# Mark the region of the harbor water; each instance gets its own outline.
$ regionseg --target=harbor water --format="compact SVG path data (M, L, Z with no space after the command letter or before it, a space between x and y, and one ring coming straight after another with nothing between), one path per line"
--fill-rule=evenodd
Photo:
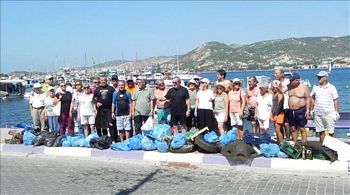
M29 104L28 100L22 97L15 98L9 98L5 100L0 100L1 115L0 122L0 127L4 127L14 125L18 123L32 123L31 116L29 110ZM339 95L340 111L350 112L350 69L333 69L329 77L330 81L337 89ZM227 72L227 78L231 80L235 78L243 79L246 84L246 77L253 75L258 76L266 76L274 78L272 70L268 71L255 71L233 72ZM315 75L321 70L299 70L302 79L306 79L310 81L311 85L310 92L313 85L316 85L318 81ZM216 72L207 72L202 74L199 76L208 78L212 81L216 80ZM350 133L350 130L336 130L336 137L346 137L346 133ZM273 133L275 129L270 129L270 132Z

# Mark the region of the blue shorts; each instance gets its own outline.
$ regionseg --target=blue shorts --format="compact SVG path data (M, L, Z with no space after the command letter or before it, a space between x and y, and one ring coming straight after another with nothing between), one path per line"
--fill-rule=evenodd
M306 107L302 107L302 108L295 110L290 109L288 112L288 121L290 126L300 127L304 127L307 123L307 120L305 116L306 111Z

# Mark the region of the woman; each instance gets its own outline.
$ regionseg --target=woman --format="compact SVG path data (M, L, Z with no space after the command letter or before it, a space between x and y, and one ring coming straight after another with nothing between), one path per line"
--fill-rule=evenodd
M228 117L228 102L229 102L227 94L224 92L225 90L224 84L222 82L218 82L216 86L215 96L214 107L215 118L216 118L218 124L218 128L220 135L223 135L225 132L224 123L227 121Z
M270 116L272 108L272 94L270 94L268 89L268 85L264 84L259 84L260 91L260 95L258 95L257 100L257 106L255 110L255 118L258 122L259 126L259 129L264 132L268 133L269 128L269 124Z
M231 126L235 126L238 130L238 138L241 139L243 138L243 119L242 121L243 113L244 109L246 105L246 94L241 88L241 84L240 79L236 78L232 80L233 84L232 88L229 93L228 95L229 99L229 111L231 123Z
M55 115L53 112L54 103L55 95L55 88L50 86L48 89L48 95L45 99L45 115L48 119L49 130L52 132L60 133L59 132L59 124L58 120L59 116Z
M66 83L61 83L60 85L61 91L55 95L54 103L55 105L61 102L61 109L59 118L60 126L60 135L65 135L66 133L66 128L68 128L67 136L68 135L73 136L73 127L72 110L73 106L72 99L72 95L68 90L67 92L67 87Z
M214 98L213 91L209 89L208 90L209 81L207 78L203 78L200 83L200 88L198 92L197 91L196 102L195 113L197 113L198 117L199 128L202 129L208 126L209 130L213 130L214 129L214 125L213 120L214 120L213 111L213 102Z
M273 93L272 106L271 114L270 119L274 124L278 143L281 143L283 139L283 136L281 126L283 125L284 121L284 111L283 107L284 101L284 96L278 88L282 86L281 85L280 81L276 80L272 82L271 88Z
M86 138L90 133L89 130L95 130L95 122L96 110L93 98L93 93L92 95L91 90L89 84L84 84L83 87L84 93L81 95L79 97L78 102L79 100L78 112L77 114L80 119L81 123L84 127L84 134Z

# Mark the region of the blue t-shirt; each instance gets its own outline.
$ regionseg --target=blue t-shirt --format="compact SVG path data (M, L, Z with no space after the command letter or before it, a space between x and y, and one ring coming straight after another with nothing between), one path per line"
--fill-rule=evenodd
M129 107L132 102L131 95L128 91L124 90L123 92L117 91L114 92L113 95L112 103L115 105L115 112L117 116L122 116L129 115L130 111L130 107Z

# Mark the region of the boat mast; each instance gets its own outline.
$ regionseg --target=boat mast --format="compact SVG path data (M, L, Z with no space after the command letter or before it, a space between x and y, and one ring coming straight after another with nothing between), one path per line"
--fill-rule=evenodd
M178 53L178 47L177 50L176 58L177 62L177 69L178 75L180 71L179 70L179 66Z

